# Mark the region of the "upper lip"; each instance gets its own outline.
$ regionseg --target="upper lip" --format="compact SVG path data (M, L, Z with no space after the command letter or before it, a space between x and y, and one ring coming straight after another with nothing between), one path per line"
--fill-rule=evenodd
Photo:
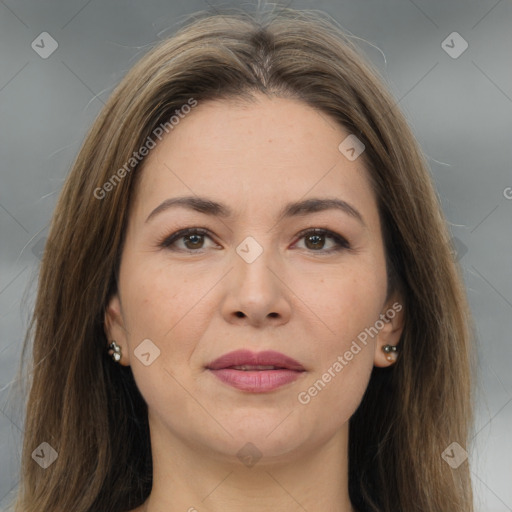
M208 364L206 368L211 370L215 370L227 368L234 366L248 365L253 366L274 366L278 368L288 369L296 371L305 371L305 368L296 360L281 353L274 351L264 351L255 353L248 350L237 350L223 355Z

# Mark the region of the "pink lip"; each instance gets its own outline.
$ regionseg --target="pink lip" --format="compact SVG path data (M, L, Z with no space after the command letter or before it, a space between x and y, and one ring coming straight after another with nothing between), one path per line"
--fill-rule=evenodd
M238 350L224 355L205 366L218 378L225 383L241 390L252 392L262 392L271 391L297 379L305 369L299 362L283 354L273 351L267 351L256 353L246 350ZM275 366L279 369L244 370L230 368L234 366L243 366Z

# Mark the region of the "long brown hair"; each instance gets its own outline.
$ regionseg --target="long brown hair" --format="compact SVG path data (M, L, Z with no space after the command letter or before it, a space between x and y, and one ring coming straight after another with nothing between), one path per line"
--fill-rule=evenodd
M363 157L379 204L391 288L399 287L405 307L405 322L397 363L389 368L374 368L364 398L349 423L349 490L352 503L361 512L470 512L474 509L468 461L453 469L440 455L454 441L466 449L473 420L473 355L470 317L461 277L425 159L404 118L376 70L369 65L352 40L332 20L315 12L284 9L255 15L237 11L203 13L170 38L157 45L130 70L109 99L88 134L59 197L41 265L35 309L25 342L32 338L30 391L27 404L21 480L16 510L20 512L108 512L123 512L142 504L151 491L152 467L146 405L137 389L130 368L114 364L106 353L107 341L103 327L104 309L117 285L117 277L129 207L141 165L125 166L154 130L192 98L199 103L214 99L249 97L253 92L301 100L327 115L366 144ZM38 466L30 455L41 442L49 442L59 456L47 470ZM126 172L103 193L97 193L123 165Z

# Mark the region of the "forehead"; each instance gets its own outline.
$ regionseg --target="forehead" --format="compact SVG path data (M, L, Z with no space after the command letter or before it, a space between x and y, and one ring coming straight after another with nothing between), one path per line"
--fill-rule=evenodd
M362 157L351 161L340 151L339 146L350 134L326 114L300 101L292 99L274 98L259 95L252 101L217 100L200 103L188 114L182 117L169 134L162 139L146 158L139 183L135 208L141 215L149 213L151 207L172 196L185 195L208 196L230 205L234 211L259 214L277 212L283 204L312 196L336 196L356 204L369 215L376 215L376 204Z

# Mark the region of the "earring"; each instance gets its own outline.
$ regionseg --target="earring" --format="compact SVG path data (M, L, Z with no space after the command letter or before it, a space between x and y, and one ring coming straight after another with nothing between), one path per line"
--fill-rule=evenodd
M382 347L382 349L387 355L386 354L386 359L391 362L395 360L396 356L397 348L398 347L387 344ZM391 352L395 352L395 356L392 355Z
M119 362L121 358L122 354L121 353L121 347L114 341L112 341L109 345L109 353L113 359L114 361Z

